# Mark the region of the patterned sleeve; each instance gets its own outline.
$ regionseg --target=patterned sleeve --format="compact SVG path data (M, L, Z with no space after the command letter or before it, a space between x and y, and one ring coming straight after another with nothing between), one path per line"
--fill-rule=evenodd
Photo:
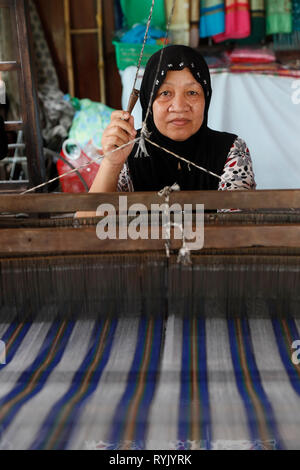
M252 162L249 150L244 140L238 137L235 141L228 155L221 177L218 190L256 190L256 184L252 164ZM240 209L220 209L216 212L240 212Z
M131 179L127 162L126 162L123 167L123 168L120 173L117 187L117 191L120 192L134 192L133 184Z
M219 190L229 190L256 189L256 185L253 171L252 162L249 150L244 140L238 137L231 148L226 161L219 185Z

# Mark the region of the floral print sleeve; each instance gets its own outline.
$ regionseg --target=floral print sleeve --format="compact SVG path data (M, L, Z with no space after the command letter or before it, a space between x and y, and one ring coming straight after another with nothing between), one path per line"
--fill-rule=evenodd
M249 150L244 140L238 137L231 148L226 161L219 185L219 190L233 190L252 189L256 189L256 185L252 166L252 162Z
M219 185L219 190L255 190L256 186L250 153L248 148L244 140L238 137L231 148L226 161ZM240 212L240 209L220 209L216 212Z
M123 167L119 176L118 184L117 189L118 192L132 192L134 191L133 184L131 179L127 162L126 162Z

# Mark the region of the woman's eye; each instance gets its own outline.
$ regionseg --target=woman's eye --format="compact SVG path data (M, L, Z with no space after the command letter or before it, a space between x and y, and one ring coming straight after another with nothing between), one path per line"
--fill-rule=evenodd
M159 95L163 96L167 96L171 93L170 92L166 90L160 93L162 94Z
M198 95L198 92L197 92L193 90L191 90L190 92L189 90L189 95L194 96Z

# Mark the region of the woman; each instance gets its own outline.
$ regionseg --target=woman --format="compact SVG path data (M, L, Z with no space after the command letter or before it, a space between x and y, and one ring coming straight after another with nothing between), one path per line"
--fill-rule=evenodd
M251 159L246 143L236 135L209 129L207 125L208 114L212 93L209 69L202 56L195 50L186 46L169 46L164 49L160 65L161 50L154 54L150 59L146 67L141 87L140 96L144 121L150 104L150 112L146 123L151 141L157 144L159 148L146 141L146 149L149 156L136 156L138 144L132 144L107 156L103 161L98 174L91 188L91 192L138 191L158 191L177 182L182 190L197 190L256 189ZM133 117L123 111L114 111L112 115L111 122L103 133L102 144L104 153L109 153L140 136L140 131L135 131ZM162 147L222 177L220 179L179 160L164 151ZM151 101L151 92L155 81L154 95Z

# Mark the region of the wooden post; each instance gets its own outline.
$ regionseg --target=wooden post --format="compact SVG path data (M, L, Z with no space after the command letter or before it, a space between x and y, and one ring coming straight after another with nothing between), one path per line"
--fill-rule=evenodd
M73 65L72 52L72 41L71 37L70 14L70 4L69 0L64 0L64 8L65 30L66 52L67 65L68 77L68 81L69 93L73 98L75 94L74 77Z
M102 0L97 0L97 17L96 15L98 30L98 41L99 61L98 65L99 69L100 89L100 101L106 105L106 101L105 78L104 58L103 47L103 9Z
M20 69L18 70L20 97L22 120L23 124L24 138L26 145L26 151L30 186L36 186L44 182L46 178L42 139L36 90L33 73L32 72L33 68L31 60L30 47L30 30L28 8L28 3L24 0L13 0L10 5L15 9L15 37L17 38L19 53L17 60L20 64ZM18 123L12 123L17 127Z

